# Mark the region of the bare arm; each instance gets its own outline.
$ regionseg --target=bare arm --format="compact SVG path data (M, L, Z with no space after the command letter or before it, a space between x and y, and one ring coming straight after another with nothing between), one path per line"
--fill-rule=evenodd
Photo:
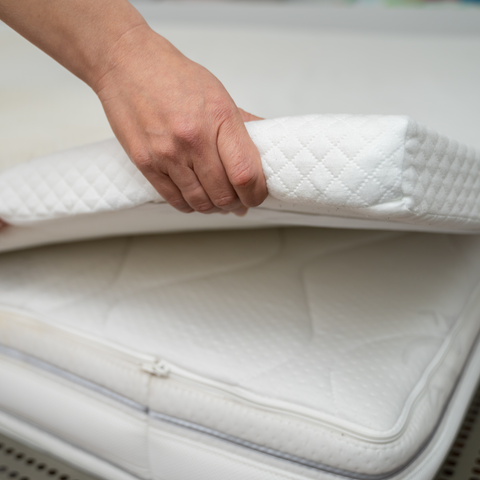
M221 83L207 70L187 58L164 38L151 30L139 12L126 0L0 0L0 19L48 54L89 85L96 93L101 101L113 131L131 159L165 199L180 211L210 213L229 210L242 215L248 207L259 205L266 197L267 191L258 151L248 135L243 122L258 118L239 110Z

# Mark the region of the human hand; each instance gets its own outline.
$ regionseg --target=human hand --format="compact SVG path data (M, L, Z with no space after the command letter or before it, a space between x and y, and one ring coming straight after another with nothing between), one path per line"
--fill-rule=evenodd
M221 213L233 212L238 215L244 215L249 207L257 206L266 198L267 190L259 153L244 127L244 121L260 120L237 107L221 83L206 69L188 59L164 38L154 32L146 25L141 25L122 36L111 53L111 63L101 77L91 84L101 101L113 131L131 159L167 202L182 212Z

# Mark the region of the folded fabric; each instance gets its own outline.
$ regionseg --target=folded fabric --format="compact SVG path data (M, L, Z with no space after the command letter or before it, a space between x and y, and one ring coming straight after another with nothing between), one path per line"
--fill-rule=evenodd
M434 132L403 116L359 115L308 115L247 123L248 131L260 151L270 197L259 207L250 210L245 218L237 218L180 214L169 206L130 161L118 142L114 139L50 155L27 162L0 174L0 217L12 226L0 235L0 251L28 246L82 238L89 238L130 233L145 233L205 229L238 228L271 225L333 226L348 228L374 228L462 233L480 232L480 153Z

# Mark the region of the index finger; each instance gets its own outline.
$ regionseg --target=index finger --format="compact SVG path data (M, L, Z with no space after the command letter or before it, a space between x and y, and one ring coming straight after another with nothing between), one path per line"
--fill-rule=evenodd
M257 148L251 139L246 129L239 112L225 121L220 125L218 132L217 145L219 156L223 164L229 180L241 201L247 207L254 207L259 205L264 201L267 196L267 189L266 182L262 167L260 155Z

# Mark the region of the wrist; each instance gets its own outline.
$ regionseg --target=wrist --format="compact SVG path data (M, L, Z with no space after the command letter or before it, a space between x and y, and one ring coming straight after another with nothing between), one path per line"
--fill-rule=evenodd
M106 49L103 56L103 61L99 63L98 68L92 69L91 76L86 82L95 92L97 95L109 85L118 81L126 74L133 71L137 74L141 74L141 70L146 63L142 61L153 50L157 59L163 58L177 49L165 39L152 30L145 21L127 28L120 34L110 48ZM146 62L151 62L150 56Z
M142 20L137 23L126 25L117 31L113 39L110 39L102 49L94 64L87 70L87 75L84 81L98 94L103 88L106 79L112 76L117 69L128 62L128 58L133 52L135 45L141 42L140 37L145 36L149 33L150 27Z

